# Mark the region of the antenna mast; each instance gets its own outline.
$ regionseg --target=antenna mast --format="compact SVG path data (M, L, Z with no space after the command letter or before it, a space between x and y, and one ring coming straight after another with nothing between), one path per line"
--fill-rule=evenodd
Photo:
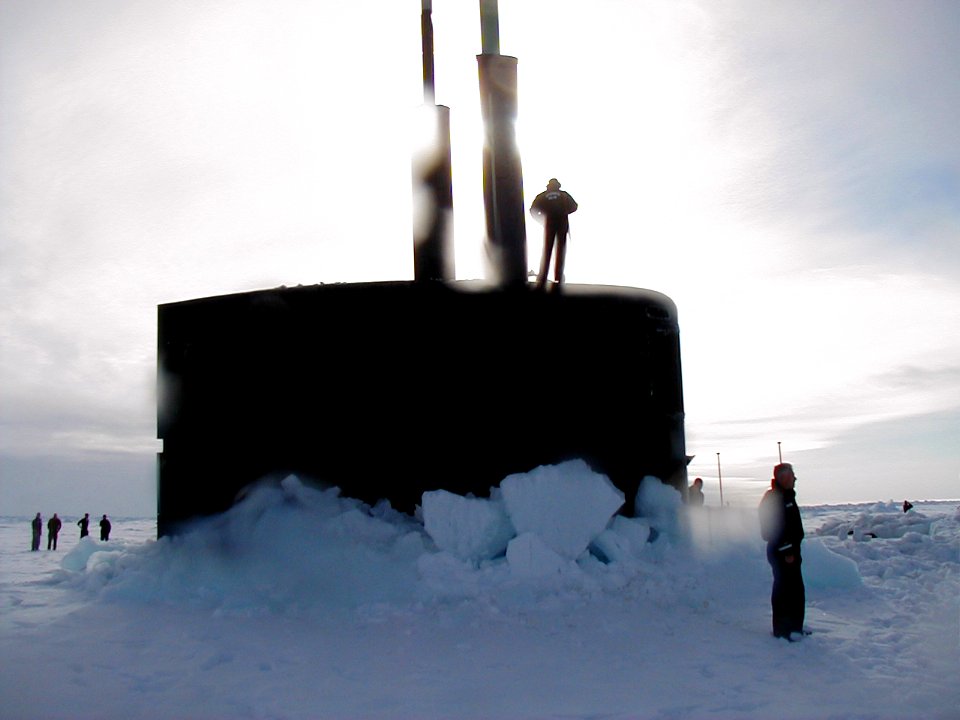
M482 54L477 56L485 142L483 153L483 181L486 222L486 255L494 280L504 286L521 286L527 282L526 233L520 155L516 144L515 125L517 114L517 58L499 54L498 0L480 0L481 36Z
M422 0L421 20L424 105L419 120L423 125L419 128L421 135L413 162L414 226L414 276L416 281L446 281L455 279L452 246L452 173L449 108L435 103L434 48L432 13L432 0Z

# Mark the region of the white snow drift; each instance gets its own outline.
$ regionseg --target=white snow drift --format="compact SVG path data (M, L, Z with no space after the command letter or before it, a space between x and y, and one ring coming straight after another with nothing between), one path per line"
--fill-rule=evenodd
M116 520L110 543L62 536L61 552L29 553L29 518L0 521L0 694L4 718L589 718L955 718L960 699L956 678L960 662L960 518L953 504L920 503L905 516L896 505L804 508L809 637L793 645L769 637L769 576L753 509L683 508L675 490L647 479L637 500L646 516L632 519L614 515L623 495L579 462L508 478L491 499L461 498L440 491L423 497L422 522L381 505L372 508L289 478L280 485L259 487L229 513L204 520L180 537L148 540L154 522Z

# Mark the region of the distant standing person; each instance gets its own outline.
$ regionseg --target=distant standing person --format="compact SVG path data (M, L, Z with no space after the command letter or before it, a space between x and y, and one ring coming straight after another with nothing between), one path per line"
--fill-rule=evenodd
M111 529L111 524L105 513L99 523L100 529L100 541L108 541Z
M76 523L80 526L80 537L81 539L89 535L89 525L90 521L89 517L89 513L85 513L84 517Z
M40 546L41 541L43 524L41 514L38 512L32 522L32 530L31 551L38 551Z
M704 495L702 489L703 483L702 479L697 477L688 489L688 504L692 506L703 506L704 502Z
M805 590L801 568L801 544L804 534L800 512L796 502L795 485L796 477L792 466L786 462L775 466L770 488L763 497L759 509L762 538L767 542L766 553L773 575L771 598L773 636L795 641L794 635L802 636L805 611Z
M47 525L48 533L48 539L47 550L56 550L57 548L58 535L62 526L62 522L55 512L52 517L48 521Z
M531 205L530 211L532 215L544 224L544 245L539 274L537 280L537 288L543 288L546 282L554 246L556 246L556 255L554 279L557 284L562 283L564 270L567 237L569 232L569 215L577 210L578 205L568 192L560 190L561 184L555 177L548 181L546 190L538 194Z

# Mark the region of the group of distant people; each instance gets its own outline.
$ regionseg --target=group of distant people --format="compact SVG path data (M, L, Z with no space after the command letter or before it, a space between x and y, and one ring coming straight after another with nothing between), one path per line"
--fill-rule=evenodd
M48 537L47 550L56 550L59 536L63 523L55 512L47 522L47 531ZM32 522L32 531L31 552L40 550L43 526L42 514L38 512ZM108 541L113 526L105 513L99 522L101 541ZM85 513L84 517L77 522L80 530L80 539L89 536L89 528L91 521L89 513Z

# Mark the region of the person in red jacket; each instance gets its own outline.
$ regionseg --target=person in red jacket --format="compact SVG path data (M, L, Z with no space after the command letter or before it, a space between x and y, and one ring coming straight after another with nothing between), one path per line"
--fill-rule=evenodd
M805 611L805 590L801 568L801 544L804 534L800 512L796 502L795 484L796 478L792 465L787 462L775 466L770 488L764 495L759 508L761 535L767 543L766 554L773 573L773 583L771 595L773 636L792 641L802 636Z
M555 245L557 250L554 279L557 284L562 283L569 223L568 216L577 210L578 206L575 200L565 191L560 190L561 184L555 177L548 181L546 190L537 195L530 207L531 214L544 224L544 245L539 274L537 280L537 288L543 288L546 284L552 253Z

